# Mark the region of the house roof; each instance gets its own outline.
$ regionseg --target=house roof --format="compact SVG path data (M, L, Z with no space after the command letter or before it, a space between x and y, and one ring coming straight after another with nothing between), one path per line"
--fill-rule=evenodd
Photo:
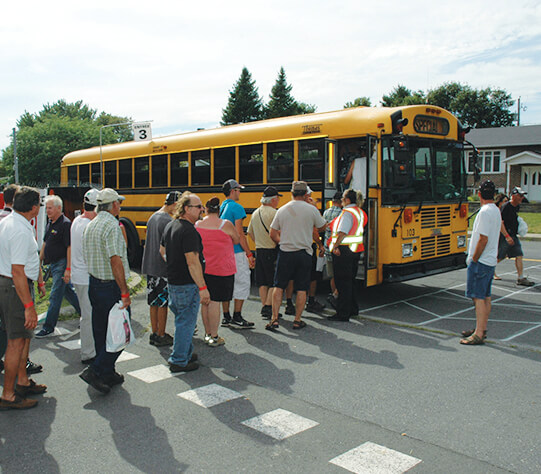
M527 125L529 126L511 127L481 128L477 129L473 129L466 135L466 139L472 143L478 148L495 147L522 146L535 145L541 145L541 125Z

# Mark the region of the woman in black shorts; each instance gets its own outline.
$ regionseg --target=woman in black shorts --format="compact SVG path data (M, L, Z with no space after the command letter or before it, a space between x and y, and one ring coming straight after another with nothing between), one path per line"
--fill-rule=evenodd
M220 302L231 300L233 295L234 279L236 268L233 245L239 243L240 239L237 231L232 223L219 217L220 203L218 197L214 197L206 203L206 217L201 221L197 222L196 227L201 236L203 244L203 252L205 260L205 271L204 276L210 295L210 304L201 306L202 317L205 330L205 342L210 346L218 346L226 343L223 338L218 336L218 329L220 321Z

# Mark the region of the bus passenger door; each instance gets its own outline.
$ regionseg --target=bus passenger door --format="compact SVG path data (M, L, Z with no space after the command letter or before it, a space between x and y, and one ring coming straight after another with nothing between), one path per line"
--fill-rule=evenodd
M378 273L378 210L379 209L378 200L379 187L378 182L378 159L380 140L375 136L367 135L367 158L366 162L367 189L362 191L365 198L365 203L363 207L367 214L368 218L368 222L365 231L364 273L363 277L366 286L372 286L381 283L381 277Z

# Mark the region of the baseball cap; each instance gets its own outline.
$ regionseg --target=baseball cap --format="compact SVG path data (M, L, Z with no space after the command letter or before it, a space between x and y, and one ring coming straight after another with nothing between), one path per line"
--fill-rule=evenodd
M292 184L291 192L303 192L308 193L309 188L306 182L302 181L294 181ZM311 189L310 192L311 194Z
M226 195L230 193L231 190L238 189L244 189L244 186L240 185L235 179L230 179L223 183L222 190Z
M334 201L341 201L342 197L342 193L338 191L334 194L334 195L332 199Z
M85 193L84 198L84 203L94 206L98 205L97 197L98 199L99 191L96 189L90 189Z
M283 196L282 194L278 193L278 191L275 187L271 186L267 186L269 187L266 187L263 193L263 197L266 197Z
M527 193L519 187L514 187L511 193L511 195L519 194L519 195L523 197L523 203L527 203L529 202L527 198L525 196Z
M489 192L490 191L495 192L496 188L495 189L495 184L490 180L484 180L481 184L479 188L479 189L481 192L485 191Z
M168 193L166 197L165 203L166 205L170 205L176 203L180 198L182 194L180 191L173 191L169 193Z
M98 204L106 204L111 203L117 201L121 201L125 200L125 197L120 195L113 189L109 188L106 188L99 192L97 199Z

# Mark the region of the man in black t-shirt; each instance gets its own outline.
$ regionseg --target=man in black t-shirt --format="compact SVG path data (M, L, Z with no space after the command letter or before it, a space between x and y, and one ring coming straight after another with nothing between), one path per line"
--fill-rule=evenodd
M186 191L178 201L173 220L165 228L160 247L160 251L167 264L167 276L169 291L169 306L175 315L175 330L173 348L169 361L171 372L191 371L198 369L197 355L193 353L192 337L194 332L200 303L208 305L210 301L210 296L203 276L204 268L203 247L201 238L194 225L201 217L204 208L199 197Z
M517 271L517 284L524 286L533 286L534 282L523 276L523 253L520 241L518 237L518 213L521 202L527 202L524 191L519 186L512 189L510 201L503 206L501 212L502 220L502 224L498 250L498 262L506 258L514 258Z
M49 220L44 235L44 242L40 252L40 261L51 266L52 285L49 297L49 306L45 322L42 328L34 337L43 338L54 334L54 330L57 323L62 300L64 296L80 315L80 308L77 296L73 287L70 282L71 268L67 266L67 262L71 260L70 236L71 222L62 212L62 200L59 196L54 195L45 197L46 214Z

